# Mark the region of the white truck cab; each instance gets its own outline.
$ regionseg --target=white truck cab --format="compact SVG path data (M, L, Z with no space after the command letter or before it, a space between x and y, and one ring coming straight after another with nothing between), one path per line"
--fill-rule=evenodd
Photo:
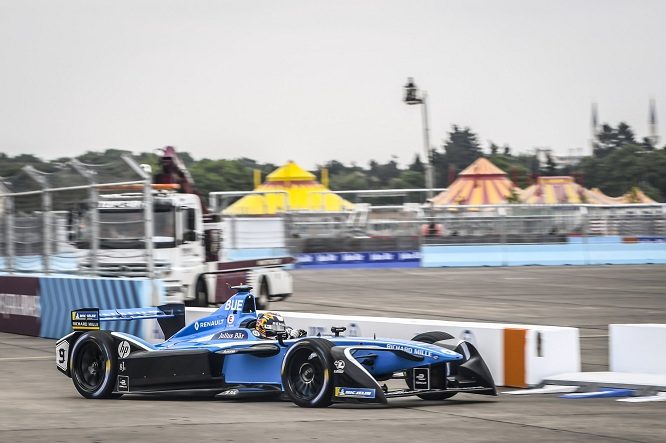
M221 223L216 215L204 214L198 195L164 190L153 190L153 260L155 277L162 279L166 288L167 302L183 302L196 306L220 305L233 295L230 287L244 282L254 287L260 309L265 309L270 299L283 298L292 293L292 278L284 268L294 260L290 257L282 257L226 262L221 261ZM145 236L144 201L141 193L122 193L99 196L97 208L97 234L98 238L97 273L102 276L121 277L133 277L148 276ZM90 208L83 206L78 214L75 236L77 248L89 250L94 233ZM83 268L93 266L92 260L88 259L83 264Z

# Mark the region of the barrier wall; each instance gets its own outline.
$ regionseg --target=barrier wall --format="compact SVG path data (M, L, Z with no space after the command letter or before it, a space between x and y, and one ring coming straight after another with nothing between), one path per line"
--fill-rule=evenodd
M0 331L51 338L59 338L71 332L70 310L88 307L96 307L102 309L149 307L164 299L164 289L160 281L151 281L147 279L135 278L114 279L110 278L90 278L66 276L31 276L5 275L0 277ZM106 328L129 333L139 336L146 336L151 325L131 322L111 322L104 324Z
M379 318L363 316L348 316L287 312L280 311L288 325L295 328L305 329L310 335L329 334L331 326L345 326L348 330L342 335L410 339L419 333L440 330L471 342L478 348L489 368L497 385L523 387L540 383L545 377L565 372L573 372L580 371L580 357L579 334L577 328L528 325L445 321L397 318ZM213 312L214 308L186 308L186 322L190 323Z
M609 362L610 370L614 372L628 372L650 374L666 374L666 354L664 348L666 341L666 324L610 324L609 329Z
M499 266L546 265L593 265L616 264L666 264L666 243L663 238L649 237L650 238L632 237L605 236L603 237L569 237L567 243L559 244L521 244L487 245L422 245L421 250L421 262L423 267L432 267Z

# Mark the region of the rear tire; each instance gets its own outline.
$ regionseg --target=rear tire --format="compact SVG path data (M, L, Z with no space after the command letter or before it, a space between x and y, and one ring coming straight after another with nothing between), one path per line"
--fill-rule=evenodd
M431 332L421 333L412 338L412 341L415 341L433 344L439 341L452 339L455 338L446 332L438 331L433 331ZM418 394L418 397L424 400L433 400L431 401L444 400L450 398L457 394L457 392L451 392L449 393L440 393ZM413 370L408 370L406 373L406 382L410 389L413 389L412 383L413 377ZM443 385L444 380L434 380L435 382L439 382Z
M114 348L114 341L110 333L106 331L94 331L83 334L75 343L73 347L70 361L71 375L75 388L83 397L91 399L100 399L117 398L123 394L113 394L117 375L117 356Z
M208 291L207 284L204 277L202 276L198 278L195 287L195 297L193 300L186 302L186 305L196 307L207 307L209 303L208 298Z
M255 300L256 302L256 310L267 310L269 305L269 291L268 284L265 278L262 279L258 295Z
M303 407L326 407L332 404L333 386L333 363L330 350L335 345L327 340L319 338L311 338L299 341L289 350L282 365L282 382L286 395L297 405Z

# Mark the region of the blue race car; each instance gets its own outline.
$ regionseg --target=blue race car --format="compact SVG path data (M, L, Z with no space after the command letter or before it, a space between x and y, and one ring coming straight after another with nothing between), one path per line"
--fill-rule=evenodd
M88 308L71 311L73 331L56 343L56 363L59 370L72 379L75 387L83 397L95 399L120 397L125 394L154 394L181 391L231 398L259 395L279 397L285 395L300 407L325 407L337 402L386 403L389 398L414 395L427 400L443 400L460 392L496 395L496 388L489 370L475 347L444 332L422 333L410 340L344 337L345 327L332 328L332 336L291 338L285 330L275 330L275 339L262 339L255 326L258 318L255 301L249 286L238 286L236 294L215 312L184 327L184 308L178 305L166 305L161 307L102 311ZM167 339L154 345L127 333L99 330L102 321L157 319ZM404 379L406 387L390 390L383 382L391 379Z

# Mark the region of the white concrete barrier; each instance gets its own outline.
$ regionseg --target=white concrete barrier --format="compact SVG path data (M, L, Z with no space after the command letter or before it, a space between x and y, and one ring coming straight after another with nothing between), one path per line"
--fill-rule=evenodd
M666 341L666 324L610 324L609 329L609 362L610 370L616 372L627 372L651 374L666 374L666 353L664 349Z
M318 333L329 335L331 326L343 326L348 329L343 335L354 336L410 339L419 333L431 331L444 331L456 337L469 341L478 348L490 370L497 385L523 387L539 384L546 377L564 372L580 372L580 355L578 328L546 326L491 323L442 321L437 320L333 315L279 311L283 316L288 326L306 330L310 336ZM214 308L186 308L186 322L189 323L214 312Z

